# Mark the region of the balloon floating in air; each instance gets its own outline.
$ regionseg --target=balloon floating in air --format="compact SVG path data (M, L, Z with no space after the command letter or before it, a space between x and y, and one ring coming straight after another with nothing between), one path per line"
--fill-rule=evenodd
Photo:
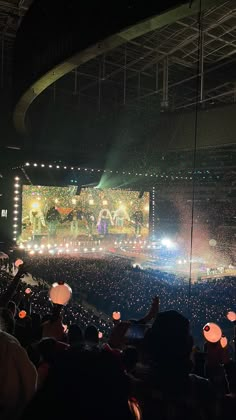
M203 328L203 335L205 339L209 342L214 343L218 342L221 339L222 335L222 331L220 327L217 324L209 322Z
M234 322L236 321L236 313L233 311L228 311L226 315L226 316L229 321Z
M59 305L66 305L69 301L72 295L72 290L68 284L63 282L58 282L53 283L49 293L50 298L53 303Z
M23 264L23 260L19 259L18 258L15 262L15 265L18 269L19 266Z

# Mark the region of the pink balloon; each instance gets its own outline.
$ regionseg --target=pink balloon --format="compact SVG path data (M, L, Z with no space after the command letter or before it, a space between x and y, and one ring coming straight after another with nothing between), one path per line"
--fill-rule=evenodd
M24 319L26 317L27 313L25 310L21 310L19 313L19 318Z
M203 328L203 334L205 339L209 342L214 343L218 342L221 339L222 335L222 331L220 327L217 324L213 323L209 322L211 323L207 323Z
M113 320L117 321L120 320L121 316L120 312L114 311L112 315Z
M227 347L228 341L226 337L224 336L222 336L220 340L221 347L223 348Z
M228 320L232 322L236 321L236 313L233 311L228 311L227 315L226 316Z
M68 284L66 283L56 283L58 282L54 283L53 284L49 292L49 294L51 301L55 304L62 305L66 305L69 301L72 295L72 290Z
M98 336L99 339L102 339L103 337L103 333L99 331Z
M26 294L30 294L32 291L30 288L26 288L25 292Z
M19 266L23 264L23 260L19 259L18 258L15 262L15 265L18 269Z

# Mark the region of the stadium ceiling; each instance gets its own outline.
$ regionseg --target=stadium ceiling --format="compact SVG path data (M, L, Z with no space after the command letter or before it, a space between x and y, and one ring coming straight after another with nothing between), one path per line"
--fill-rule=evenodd
M53 90L58 99L63 101L65 105L72 106L76 103L75 96L80 102L92 103L99 108L112 102L138 107L144 107L159 96L161 108L173 111L185 108L190 109L194 107L197 99L201 102L203 107L229 103L234 103L236 98L235 76L236 46L236 5L234 0L221 2L202 13L202 36L199 55L199 27L198 14L186 17L156 30L151 31L83 64L50 86L47 90ZM0 15L1 69L4 73L4 62L11 59L15 36L22 18L33 0L0 0ZM201 62L199 79L202 81L196 98L196 76L198 71L199 57Z
M12 50L17 30L21 22L22 17L24 16L33 1L34 0L8 0L4 1L0 0L0 37L1 43L4 43L4 52L8 55L12 55Z
M76 96L82 102L94 103L99 109L105 104L115 103L124 105L144 108L158 98L162 110L176 111L182 109L194 109L197 100L203 108L210 106L235 103L236 99L236 5L235 0L230 0L222 3L203 12L201 17L202 37L199 36L199 15L188 16L175 22L136 38L82 65L58 81L48 89L54 89L54 94L63 97L64 102L70 105L74 104ZM198 92L196 88L199 81Z

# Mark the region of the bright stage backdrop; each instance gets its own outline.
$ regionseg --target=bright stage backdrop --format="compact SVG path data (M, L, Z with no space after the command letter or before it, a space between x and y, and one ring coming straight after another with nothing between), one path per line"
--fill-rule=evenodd
M22 229L21 240L26 241L42 237L47 237L52 240L59 239L79 239L83 237L106 236L113 236L124 235L128 238L139 237L146 238L149 233L149 209L150 201L149 192L144 192L140 199L140 192L120 189L109 189L103 190L95 188L85 188L78 194L77 186L60 187L24 185L22 192Z

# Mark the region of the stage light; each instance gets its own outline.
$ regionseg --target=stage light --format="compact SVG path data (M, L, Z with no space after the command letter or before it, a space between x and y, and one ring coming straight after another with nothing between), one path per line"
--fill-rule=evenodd
M52 165L49 165L49 168L52 168Z
M18 224L13 224L13 227L18 227Z
M61 167L58 165L56 165L56 168L59 169Z
M64 169L67 169L66 165L65 167L64 165Z
M163 245L167 247L168 248L170 248L174 246L173 242L169 239L167 238L163 238L161 242L162 244Z
M15 189L14 194L18 195L16 194L19 194L19 192L20 191L16 190Z
M34 163L33 166L36 167L37 167L37 163Z
M15 202L16 201L19 201L19 197L14 197Z
M16 187L14 188L19 188L20 186L19 182L18 184L17 182L14 186Z
M18 204L14 204L15 209L16 208L20 206Z
M43 164L41 164L41 167L45 167L45 165Z
M17 175L15 178L16 181L19 181L20 179Z
M30 163L28 162L24 165L26 166L30 166Z

